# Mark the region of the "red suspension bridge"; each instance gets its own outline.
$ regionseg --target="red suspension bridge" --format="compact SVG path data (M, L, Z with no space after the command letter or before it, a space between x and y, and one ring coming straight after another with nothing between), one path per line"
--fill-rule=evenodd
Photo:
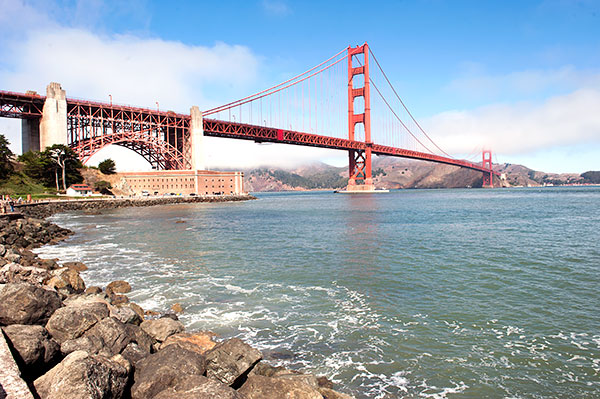
M105 146L113 144L129 148L141 155L157 169L195 169L203 166L200 157L201 135L334 149L347 151L349 155L349 191L370 191L374 189L371 167L373 155L393 156L441 163L479 171L483 173L483 186L492 187L494 175L500 175L492 169L491 151L484 151L481 164L454 158L442 150L425 131L409 111L368 46L364 46L348 47L322 63L282 83L248 97L200 113L197 107L193 107L190 115L120 105L68 98L57 83L49 85L46 97L30 92L24 94L0 91L0 116L23 119L23 150L38 150L55 143L67 144L76 151L84 162Z

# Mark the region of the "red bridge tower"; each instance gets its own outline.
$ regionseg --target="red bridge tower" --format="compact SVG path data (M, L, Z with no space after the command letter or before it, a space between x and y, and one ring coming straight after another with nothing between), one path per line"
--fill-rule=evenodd
M370 92L369 69L369 49L366 43L361 46L348 48L348 116L349 140L355 140L355 132L357 124L363 124L366 144L365 150L349 150L349 178L347 191L374 191L371 166L372 144L371 137ZM354 109L355 101L357 97L363 97L364 101L364 109L362 113L356 114ZM363 65L354 66L353 62L354 56L363 54L364 60ZM354 87L354 77L363 75L362 87Z

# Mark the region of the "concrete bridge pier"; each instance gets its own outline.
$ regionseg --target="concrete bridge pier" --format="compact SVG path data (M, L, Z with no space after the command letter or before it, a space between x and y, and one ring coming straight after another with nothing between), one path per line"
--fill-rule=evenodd
M190 117L191 115L190 124L191 148L191 170L205 170L204 147L203 143L204 139L203 122L203 115L198 106L193 106L190 110Z
M51 82L46 89L47 93L39 128L40 136L40 149L43 150L47 147L57 144L67 145L67 110L66 93L58 82Z
M40 151L40 118L35 118L33 119L22 119L21 131L22 147L22 152L23 154L29 151Z

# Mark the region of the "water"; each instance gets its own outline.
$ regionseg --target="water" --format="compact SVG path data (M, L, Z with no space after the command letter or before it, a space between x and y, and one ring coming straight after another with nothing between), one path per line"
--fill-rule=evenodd
M39 250L43 256L82 261L90 267L83 277L89 285L105 285L112 280L127 279L133 287L130 297L146 309L165 310L178 301L186 309L181 319L188 329L209 329L225 337L239 336L262 350L272 363L328 376L358 398L426 397L431 398L600 398L600 187L484 190L410 190L374 195L336 195L328 193L259 194L258 201L223 204L191 204L111 210L95 216L79 213L53 216L54 221L78 233L66 242Z

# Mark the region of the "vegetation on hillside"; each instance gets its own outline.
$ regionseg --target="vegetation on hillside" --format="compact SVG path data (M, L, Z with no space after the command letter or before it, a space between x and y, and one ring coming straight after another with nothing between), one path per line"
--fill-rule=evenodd
M250 171L249 174L255 176L265 178L271 178L281 182L284 185L291 187L297 187L305 189L316 189L339 188L346 187L348 179L340 176L339 174L334 171L325 171L317 172L304 176L288 171L262 168Z
M98 168L102 173L108 175L117 173L116 172L116 165L115 163L112 159L108 158L110 159L106 159L98 164Z
M6 195L22 196L29 194L34 196L59 191L61 184L63 189L73 184L82 182L83 178L78 170L83 167L74 151L65 145L54 145L42 151L30 151L18 157L18 162L14 161L14 156L8 147L10 142L0 133L0 193Z
M4 135L0 134L0 180L4 180L10 176L13 171L13 166L11 162L12 157L14 156L12 152L9 147L10 143L5 137Z
M589 171L582 174L581 175L586 183L595 184L600 184L600 171Z

